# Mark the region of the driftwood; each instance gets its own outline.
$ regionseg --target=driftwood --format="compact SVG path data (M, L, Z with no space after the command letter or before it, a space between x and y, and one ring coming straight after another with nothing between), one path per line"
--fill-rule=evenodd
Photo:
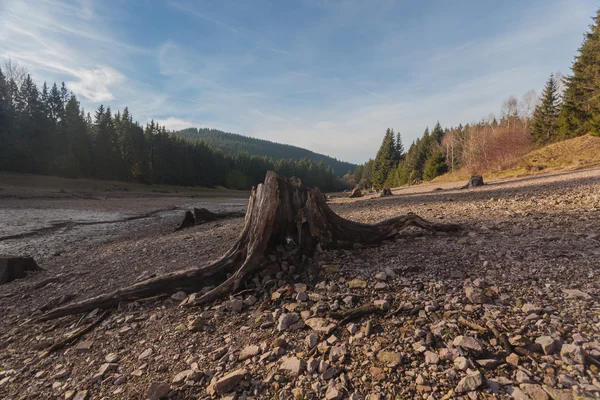
M356 198L364 196L359 188L354 188L356 189L353 189L349 197L352 198Z
M381 191L380 197L392 196L393 194L390 188L383 188L382 193Z
M483 177L480 175L471 176L471 177L469 181L466 185L461 188L463 189L467 189L482 186L484 185Z
M243 217L245 213L241 212L227 212L215 213L208 210L204 208L194 208L193 213L190 211L186 211L183 220L179 226L175 230L175 232L187 228L213 221L222 219Z
M458 225L429 222L414 214L399 216L371 225L344 219L330 209L318 188L306 189L298 178L287 179L269 171L263 184L252 190L242 231L234 244L219 260L204 266L173 272L79 302L54 309L38 318L38 322L67 315L90 311L96 308L104 309L116 306L120 301L131 301L179 290L195 292L204 287L215 284L215 288L188 303L195 306L205 304L237 291L250 274L273 263L268 257L278 245L294 251L298 260L313 254L318 246L323 250L340 248L352 249L355 244L374 245L393 238L406 228L412 226L433 231L453 231L458 229Z
M24 257L3 255L5 256L0 256L0 285L10 282L16 279L20 279L26 277L28 272L44 271L38 265L32 257Z

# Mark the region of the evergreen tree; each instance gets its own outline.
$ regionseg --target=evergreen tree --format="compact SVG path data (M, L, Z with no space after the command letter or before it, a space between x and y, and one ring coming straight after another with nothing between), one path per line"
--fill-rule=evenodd
M394 143L394 135L393 130L388 128L385 135L379 150L378 151L374 162L372 182L374 188L378 189L382 188L389 174L393 167L394 163L395 148Z
M395 151L395 156L394 158L396 162L399 162L404 158L405 152L400 132L396 132Z
M555 78L552 74L547 82L541 97L541 101L534 111L531 129L534 139L538 145L543 145L552 141L557 137L558 131L559 99L558 90Z
M437 149L432 155L433 156L429 157L424 166L423 179L427 181L432 179L447 172L448 168L444 154L441 149Z
M560 135L565 138L583 135L587 133L600 136L600 10L598 10L589 32L585 35L583 43L572 67L572 75L565 79L565 89L561 111L559 118Z
M441 141L444 135L444 131L441 126L439 121L438 120L431 134L433 141L434 139L437 143L441 143Z

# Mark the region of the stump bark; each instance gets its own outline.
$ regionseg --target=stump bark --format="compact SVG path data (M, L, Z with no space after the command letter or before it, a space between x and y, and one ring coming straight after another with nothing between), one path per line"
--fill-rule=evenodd
M469 181L466 185L462 187L462 189L466 189L470 188L479 187L484 185L483 177L480 175L471 176L471 177Z
M42 271L43 270L35 261L32 257L25 257L5 255L0 255L0 285L10 282L16 279L20 279L26 277L28 272Z
M381 192L380 197L392 196L393 194L390 188L383 188L382 193Z
M38 321L48 320L66 315L90 311L96 308L107 308L115 306L122 301L131 301L180 290L194 292L205 286L216 285L214 289L195 299L192 304L201 305L235 292L250 274L273 263L268 257L279 245L295 251L296 257L311 256L319 245L323 249L352 248L355 243L374 245L393 238L401 231L411 225L433 231L451 231L459 229L458 225L429 222L414 214L403 215L370 225L344 219L330 209L318 188L306 189L298 178L286 179L269 170L263 184L252 190L242 230L236 242L221 258L210 264L186 270L169 273L105 294L73 304L57 308L41 316Z

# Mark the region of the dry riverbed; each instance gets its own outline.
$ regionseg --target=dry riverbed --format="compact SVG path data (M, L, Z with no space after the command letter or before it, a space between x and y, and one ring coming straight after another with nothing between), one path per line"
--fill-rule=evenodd
M0 399L137 399L270 398L385 399L496 398L543 399L598 398L600 392L600 169L492 182L482 188L458 191L460 184L426 185L394 190L394 197L334 198L330 206L345 218L371 223L411 211L432 220L462 224L461 233L435 234L412 228L394 240L377 247L319 253L305 265L295 263L286 251L275 254L278 265L253 279L243 293L200 309L179 306L189 293L121 305L90 332L71 345L42 357L44 350L74 330L92 322L101 312L37 324L26 323L53 299L67 294L77 300L111 291L151 276L204 264L219 257L235 240L244 221L240 218L218 221L173 233L185 210L195 206L217 211L243 210L247 200L242 197L195 197L155 194L33 194L16 196L8 190L0 191L0 254L33 255L45 271L0 287ZM335 312L372 304L377 310L351 321L335 320Z

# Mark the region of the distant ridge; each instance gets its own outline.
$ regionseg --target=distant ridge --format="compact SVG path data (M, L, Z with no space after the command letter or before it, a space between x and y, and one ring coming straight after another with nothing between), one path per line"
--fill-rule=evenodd
M246 152L251 155L262 156L276 160L285 159L300 160L304 158L318 162L321 161L327 166L331 166L337 175L342 176L349 171L354 171L356 164L346 162L302 148L290 145L278 143L266 140L248 137L239 134L229 133L214 129L204 128L189 128L178 131L174 131L174 135L191 140L202 140L214 149L221 149L224 153L235 154Z

